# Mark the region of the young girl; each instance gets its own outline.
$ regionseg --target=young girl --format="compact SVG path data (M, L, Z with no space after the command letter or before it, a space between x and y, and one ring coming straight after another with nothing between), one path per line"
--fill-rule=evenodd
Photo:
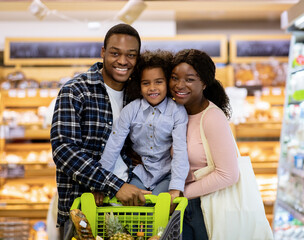
M229 100L224 89L218 80L215 79L215 65L211 58L204 52L193 49L187 49L179 52L174 57L172 73L170 81L170 90L177 103L184 105L189 116L187 135L188 152L190 167L190 171L186 181L184 196L189 199L187 207L184 214L183 235L184 240L204 240L208 239L201 207L200 196L231 186L238 181L239 172L236 149L227 118L230 114ZM203 128L211 153L216 169L196 182L194 175L195 171L206 166L207 164L206 156L202 142L200 132L200 120L204 111L206 111L202 122Z
M173 57L170 52L157 50L156 52L147 51L141 54L138 65L138 71L140 82L136 83L140 87L140 91L137 91L136 87L132 89L133 93L139 97L124 107L117 122L114 124L112 132L108 140L100 161L103 167L109 171L113 171L115 164L115 160L119 155L128 134L132 143L132 149L141 157L142 163L136 166L133 170L133 176L130 183L135 185L139 188L152 191L152 194L157 195L162 192L169 192L173 199L178 196L184 191L185 180L188 174L189 169L189 165L187 153L186 133L188 118L187 113L184 107L176 103L167 96L167 87L171 72L171 61ZM173 149L173 156L170 155L171 146Z

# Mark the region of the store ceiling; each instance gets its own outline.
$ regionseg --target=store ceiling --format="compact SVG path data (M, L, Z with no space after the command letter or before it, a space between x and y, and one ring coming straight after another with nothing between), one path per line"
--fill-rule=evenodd
M237 0L233 1L223 0L210 0L166 1L155 0L153 1L144 1L147 5L146 11L152 11L169 10L174 11L176 22L189 21L218 21L228 20L233 21L242 20L251 20L268 21L279 20L282 12L289 9L289 8L300 1L296 0L253 0ZM50 10L55 10L72 19L95 21L105 20L108 16L122 9L128 0L115 1L109 0L41 0ZM0 0L0 21L32 21L35 17L27 10L32 0ZM62 21L58 17L49 15L42 21Z

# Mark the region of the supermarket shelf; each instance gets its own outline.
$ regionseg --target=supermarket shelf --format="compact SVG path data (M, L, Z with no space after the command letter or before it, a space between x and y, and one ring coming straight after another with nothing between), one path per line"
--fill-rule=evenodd
M9 217L28 218L37 218L46 219L49 206L49 204L33 205L23 204L25 205L18 205L4 206L0 206L0 217Z
M293 207L283 201L279 199L277 199L277 204L281 207L288 211L290 213L296 218L304 223L304 213L301 213L293 208Z
M299 169L285 165L284 165L280 166L280 167L289 172L299 177L304 181L304 170Z
M1 207L6 206L25 205L24 204L28 205L32 205L43 206L50 203L51 202L33 202L28 200L22 199L1 199L0 197L0 210L1 208Z
M54 177L56 174L56 169L54 165L53 167L41 168L31 169L33 168L26 168L25 175L24 177L26 178L31 177L50 176Z
M13 90L14 91L16 91L16 96L11 96L13 95L11 90L10 89L11 92L7 91L1 91L3 101L2 104L7 108L13 108L22 107L20 108L32 107L49 106L49 105L56 95L55 94L55 93L50 92L53 90L37 90L36 96L30 97L27 96L28 92L26 90L22 90L24 92L21 92L21 90ZM18 94L23 95L25 95L22 97L18 97Z
M255 174L276 174L277 172L278 163L276 162L252 162L253 169Z
M279 138L281 133L281 129L282 123L280 122L245 122L247 123L242 123L235 126L236 136L238 138L259 138L257 137L264 138Z
M56 179L55 175L51 176L42 176L38 178L34 176L32 177L23 178L5 179L5 182L8 182L13 185L14 184L21 184L38 185L50 184L53 185L55 188L56 186Z
M47 150L51 148L51 147L50 143L6 143L5 148L6 151L17 151L15 150L22 151L32 151L43 150Z
M284 94L282 95L273 95L265 96L261 96L260 100L262 101L269 102L271 106L272 105L279 105L283 106L284 104L285 99ZM254 103L255 99L255 97L253 96L249 96L245 99L250 103Z
M303 179L304 181L304 170L296 169L297 168L292 168L291 171L293 174Z

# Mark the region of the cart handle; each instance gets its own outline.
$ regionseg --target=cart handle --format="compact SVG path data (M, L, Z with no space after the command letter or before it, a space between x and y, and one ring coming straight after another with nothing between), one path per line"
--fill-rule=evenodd
M148 194L143 196L145 197L146 200L146 203L156 203L157 199L157 196ZM116 199L118 198L114 197L111 199L107 196L106 196L103 201L103 203L107 203L107 204L111 203L118 204L122 204ZM73 209L78 209L80 208L81 198L82 197L79 197L75 199L70 209L72 210Z
M107 196L106 196L103 201L103 203L109 204L110 203L117 204L121 204L121 202L115 197L111 198L111 199ZM146 194L148 195L144 195L145 199L146 199L146 203L156 203L157 199L157 196L150 194Z

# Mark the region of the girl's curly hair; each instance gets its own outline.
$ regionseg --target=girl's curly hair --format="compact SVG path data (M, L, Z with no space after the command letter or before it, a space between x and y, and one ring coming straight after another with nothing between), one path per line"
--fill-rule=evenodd
M141 94L141 90L140 86L142 74L145 69L161 68L166 78L167 84L167 89L169 89L168 87L169 81L171 74L173 68L172 67L173 53L169 51L165 51L160 49L153 51L147 50L140 55L138 62L134 71L132 79L128 82L126 89L126 90L129 102L138 98L142 98ZM169 91L167 91L167 95L169 96Z

